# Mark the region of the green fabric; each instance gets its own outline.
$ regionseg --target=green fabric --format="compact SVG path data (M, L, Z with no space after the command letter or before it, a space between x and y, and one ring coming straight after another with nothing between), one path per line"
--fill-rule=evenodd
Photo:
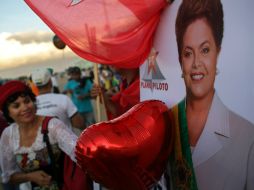
M186 117L185 104L185 99L175 106L172 110L174 114L176 126L175 124L175 139L176 137L173 154L171 155L170 160L171 174L173 182L173 186L175 190L198 190L194 171L193 167L192 158L189 142L188 133L187 121Z

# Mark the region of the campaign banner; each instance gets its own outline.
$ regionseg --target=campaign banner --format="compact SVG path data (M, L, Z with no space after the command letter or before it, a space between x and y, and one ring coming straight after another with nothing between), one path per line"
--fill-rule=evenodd
M227 107L248 120L254 123L254 87L253 83L254 79L254 51L253 47L254 41L254 26L250 20L254 15L253 11L254 1L250 0L239 1L235 0L222 0L224 16L224 33L220 52L218 58L217 64L218 72L215 79L215 85L216 92L220 98ZM154 99L158 99L163 101L170 107L176 104L184 98L186 93L185 90L184 80L181 76L182 72L179 62L175 30L175 25L176 17L181 0L176 0L164 10L156 34L153 49L149 57L146 61L140 68L140 76L141 100Z

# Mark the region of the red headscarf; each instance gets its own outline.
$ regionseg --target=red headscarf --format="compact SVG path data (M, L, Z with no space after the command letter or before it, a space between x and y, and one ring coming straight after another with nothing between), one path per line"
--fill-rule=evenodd
M9 97L14 94L18 92L22 92L30 88L24 83L20 81L14 80L12 81L10 81L1 86L0 87L0 110L4 109L3 108L3 106L8 97Z

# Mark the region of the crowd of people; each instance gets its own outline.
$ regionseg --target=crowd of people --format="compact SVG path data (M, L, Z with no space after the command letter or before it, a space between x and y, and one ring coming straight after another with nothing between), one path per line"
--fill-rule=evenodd
M35 190L76 189L93 190L93 184L92 177L80 169L76 162L74 150L79 134L87 127L95 123L94 111L91 101L98 96L104 99L109 120L115 118L123 114L140 101L139 68L127 69L102 66L100 70L100 76L101 86L93 82L93 74L87 76L79 67L72 67L68 69L69 78L61 94L52 78L52 71L45 69L37 69L31 75L30 84L15 80L7 82L0 87L0 106L1 112L0 119L1 129L0 152L0 161L2 181L5 189L31 189ZM254 125L227 108L220 99L215 89L214 84L217 73L217 61L221 51L224 27L223 8L220 0L183 0L178 11L176 22L176 36L180 66L182 70L182 76L186 89L186 97L171 109L174 115L174 139L173 150L168 159L168 164L161 179L153 189L221 190L254 190ZM62 174L64 174L62 181L59 179L55 165L61 158L61 153L65 153ZM46 126L46 134L44 130Z
M28 81L14 80L7 81L0 86L1 96L0 95L1 121L1 134L0 149L2 153L0 157L0 162L2 178L2 182L4 189L19 189L23 190L36 189L76 189L93 189L93 183L89 176L76 165L74 150L77 138L85 128L95 123L94 110L91 102L94 97L102 95L106 100L105 102L108 114L116 117L116 113L121 114L115 110L121 105L120 98L125 102L121 109L121 113L129 109L139 101L139 83L135 83L135 94L137 97L129 102L120 96L125 89L135 81L139 80L138 69L128 72L134 74L127 74L128 70L119 71L117 74L113 68L107 67L101 67L100 71L101 75L101 85L93 84L93 78L90 72L88 77L79 67L70 67L67 71L68 79L61 93L56 80L52 79L52 71L46 68L40 68L33 71ZM50 118L47 125L50 148L54 154L52 159L49 148L42 132L43 124L47 118ZM65 174L60 181L55 174L55 170L60 171L59 168L52 167L53 163L59 163L63 156L63 169L61 175ZM117 97L114 103L110 99L115 96ZM110 108L114 104L115 109ZM121 85L118 84L122 80Z

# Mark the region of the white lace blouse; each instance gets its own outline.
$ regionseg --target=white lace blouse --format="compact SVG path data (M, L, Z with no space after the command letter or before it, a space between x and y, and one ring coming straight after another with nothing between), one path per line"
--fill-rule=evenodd
M8 182L10 177L13 173L20 172L20 170L17 164L15 154L22 154L27 153L31 158L35 153L35 152L40 150L46 147L46 145L43 141L43 135L41 132L41 126L39 127L37 132L37 136L33 144L29 147L20 147L20 139L19 128L17 124L13 123L3 131L0 141L0 164L2 172L2 182L4 183ZM71 131L67 129L63 122L55 118L54 118L49 121L48 126L48 133L50 144L58 144L59 148L71 157L71 159L75 161L75 152L74 154L77 138L77 136Z

